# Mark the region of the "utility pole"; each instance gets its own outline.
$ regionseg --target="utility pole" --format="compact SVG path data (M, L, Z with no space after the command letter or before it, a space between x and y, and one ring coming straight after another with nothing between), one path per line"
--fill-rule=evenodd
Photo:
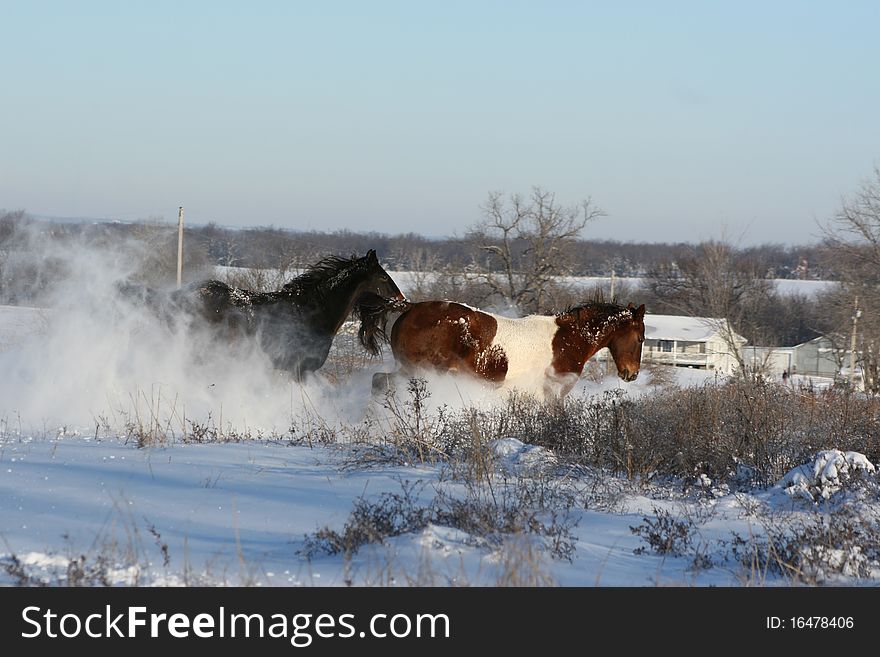
M609 302L614 303L615 299L615 271L613 266L611 270L610 289L610 297Z
M178 216L178 242L177 265L177 289L181 288L182 284L183 249L183 236L184 214L183 206L180 206Z
M850 363L848 381L850 389L852 389L855 373L855 358L857 339L857 322L861 315L861 311L859 307L858 296L855 296L855 306L852 318L852 331L851 340Z

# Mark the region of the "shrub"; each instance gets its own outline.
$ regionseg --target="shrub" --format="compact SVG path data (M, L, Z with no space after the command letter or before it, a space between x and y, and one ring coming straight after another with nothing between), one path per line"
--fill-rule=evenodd
M402 493L384 493L374 500L358 499L340 532L326 526L306 536L300 554L309 559L321 554L343 554L349 558L366 544L383 543L386 539L423 530L431 524L457 529L471 536L475 544L498 548L511 536L532 536L541 539L543 548L555 558L571 561L575 550L573 530L576 524L570 513L575 503L575 497L557 489L548 489L526 479L503 483L499 486L470 486L464 499L440 490L429 504L418 504L416 486L407 482L402 483Z
M875 520L862 516L856 511L845 507L833 513L811 515L792 522L790 518L784 522L778 519L764 519L766 535L747 539L735 534L732 551L742 565L751 572L780 575L805 584L820 584L832 581L836 577L874 578L880 575L880 527Z
M757 381L734 380L722 385L707 384L702 387L661 389L654 394L631 398L619 390L567 399L564 404L544 404L526 395L512 394L504 406L475 412L484 440L509 437L551 449L559 459L570 464L598 468L644 480L657 477L681 478L688 486L709 480L712 484L744 488L769 485L825 448L859 452L876 462L880 459L880 400L840 391L794 392L776 384ZM450 427L461 426L461 417L447 418ZM460 434L468 433L462 425Z

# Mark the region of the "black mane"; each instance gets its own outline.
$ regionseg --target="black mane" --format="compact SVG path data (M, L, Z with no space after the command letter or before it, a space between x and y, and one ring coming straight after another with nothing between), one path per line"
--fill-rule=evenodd
M330 255L324 258L309 267L302 273L283 286L282 290L287 294L302 297L304 301L321 302L333 284L334 279L344 272L348 272L365 265L368 260L364 257L353 256L348 258Z

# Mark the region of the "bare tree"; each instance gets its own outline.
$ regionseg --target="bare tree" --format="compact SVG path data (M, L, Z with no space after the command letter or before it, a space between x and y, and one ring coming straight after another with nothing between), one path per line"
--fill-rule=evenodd
M880 392L880 310L880 167L874 167L873 176L863 182L854 194L842 200L841 207L833 219L824 228L826 249L842 287L842 294L828 297L830 315L834 318L835 334L849 336L853 328L854 306L857 298L861 317L858 326L856 346L857 364L861 367L865 389L875 394Z
M763 333L760 309L767 305L772 289L770 281L766 280L760 264L736 251L728 242L722 239L705 242L690 248L678 261L663 263L648 274L646 283L649 291L654 295L659 310L693 316L703 316L722 320L719 328L730 352L736 358L741 374L747 371L737 335L749 336L754 340Z
M239 249L236 239L237 233L220 227L210 221L207 225L196 231L191 230L192 236L203 244L212 262L220 266L231 267L237 266L240 260Z
M876 279L880 270L880 167L874 167L873 177L862 182L858 191L850 197L842 200L841 208L834 218L831 224L824 228L829 245L837 249L837 255L846 254L848 267L856 267L863 278Z
M410 243L394 250L392 258L401 272L406 272L407 278L405 282L397 281L408 298L413 301L422 301L432 299L453 299L460 302L478 305L486 296L482 291L482 286L469 284L469 276L462 265L445 262L435 250L419 243Z
M535 186L527 199L515 193L506 200L500 192L491 193L483 210L485 218L474 227L469 236L478 249L474 268L477 278L486 285L491 294L501 298L523 311L538 312L546 309L548 297L556 277L569 273L572 262L571 247L588 222L606 214L588 198L573 206L561 206L552 193Z

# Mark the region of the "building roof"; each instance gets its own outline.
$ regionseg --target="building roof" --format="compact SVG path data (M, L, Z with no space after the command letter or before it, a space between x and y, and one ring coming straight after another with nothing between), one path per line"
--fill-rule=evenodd
M794 346L794 348L798 348L803 347L809 345L817 345L823 343L833 343L832 338L826 335L820 335L820 336ZM839 336L836 336L839 343L843 345L847 339L846 336L837 335Z
M724 323L723 319L670 315L660 315L650 314L645 316L645 339L702 342L707 341L720 333ZM744 338L737 336L744 342Z

